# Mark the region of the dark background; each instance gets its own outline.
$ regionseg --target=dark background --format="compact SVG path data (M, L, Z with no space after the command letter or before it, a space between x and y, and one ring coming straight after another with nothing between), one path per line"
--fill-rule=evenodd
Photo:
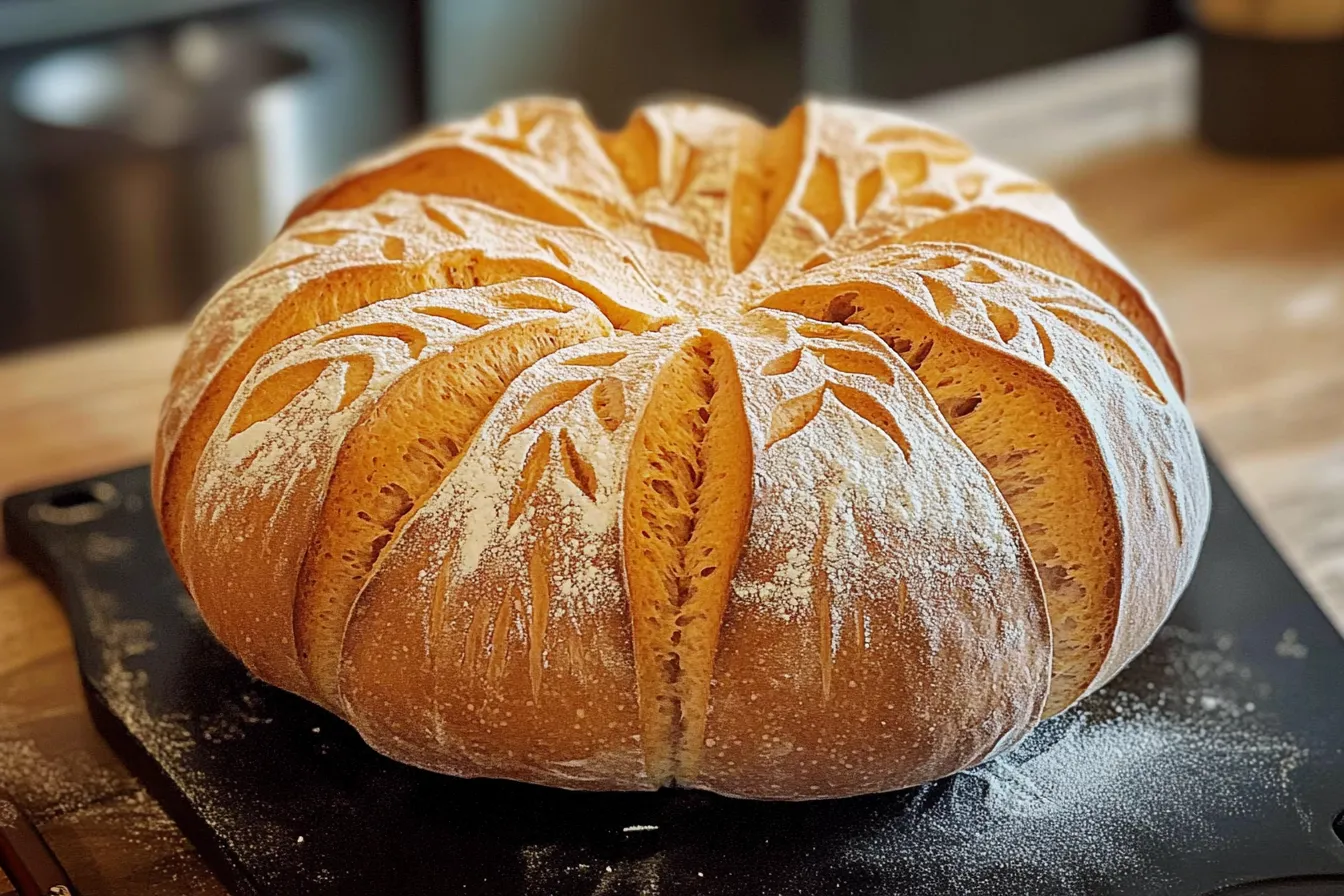
M264 243L297 198L354 158L429 120L472 114L500 98L531 91L579 96L605 126L617 126L639 100L668 92L723 96L777 119L805 91L901 100L1137 41L1179 27L1175 0L476 0L0 0L0 352L181 318Z

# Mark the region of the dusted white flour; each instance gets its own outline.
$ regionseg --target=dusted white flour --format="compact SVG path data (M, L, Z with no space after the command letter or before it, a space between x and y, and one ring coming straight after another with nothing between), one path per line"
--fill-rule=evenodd
M1285 807L1307 833L1315 823L1293 796L1293 773L1308 760L1308 748L1267 727L1257 716L1257 703L1269 695L1269 687L1228 657L1234 640L1226 634L1211 639L1169 625L1139 665L1158 674L1137 692L1114 688L1111 700L1093 699L1045 723L1018 749L956 777L921 788L906 811L846 845L845 861L929 878L930 888L908 890L909 894L973 892L985 880L1020 881L1024 892L1093 894L1121 868L1128 880L1147 880L1155 893L1170 880L1160 856L1176 857L1218 837L1211 821L1232 816L1266 817L1270 807Z

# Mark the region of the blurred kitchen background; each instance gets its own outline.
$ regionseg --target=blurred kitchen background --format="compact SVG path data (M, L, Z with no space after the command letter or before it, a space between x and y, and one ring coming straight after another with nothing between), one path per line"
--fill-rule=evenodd
M0 0L0 352L183 317L268 239L294 201L352 159L432 120L470 114L509 94L543 91L580 96L605 126L618 126L636 101L667 92L721 95L777 118L805 91L905 101L1142 41L1181 29L1191 9L1173 0L489 0ZM1199 3L1243 20L1274 0Z

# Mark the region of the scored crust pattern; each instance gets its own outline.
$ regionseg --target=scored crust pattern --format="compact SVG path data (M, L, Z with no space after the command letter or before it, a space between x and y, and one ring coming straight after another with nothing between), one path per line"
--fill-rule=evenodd
M544 99L505 103L478 119L436 129L359 166L304 201L264 255L220 290L194 326L161 418L153 482L168 549L213 632L263 679L327 705L385 754L432 769L582 788L650 788L674 783L753 797L806 799L911 786L981 761L1110 678L1149 641L1189 577L1208 517L1207 480L1164 324L1145 293L1046 187L976 156L955 138L888 112L810 101L773 129L713 104L673 103L643 107L618 134L598 132L575 103Z

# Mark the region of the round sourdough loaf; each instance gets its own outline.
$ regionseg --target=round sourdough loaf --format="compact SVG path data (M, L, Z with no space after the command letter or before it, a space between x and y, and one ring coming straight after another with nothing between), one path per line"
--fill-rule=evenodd
M573 102L534 98L431 131L356 167L303 202L270 248L220 290L196 321L162 413L154 472L155 498L168 549L210 629L262 679L326 705L386 755L433 770L579 788L646 789L673 784L765 799L839 796L915 785L983 761L1110 678L1150 640L1190 576L1209 511L1206 473L1163 322L1145 293L1046 187L976 155L957 139L889 112L811 101L774 128L710 103L645 106L617 134L598 131Z

